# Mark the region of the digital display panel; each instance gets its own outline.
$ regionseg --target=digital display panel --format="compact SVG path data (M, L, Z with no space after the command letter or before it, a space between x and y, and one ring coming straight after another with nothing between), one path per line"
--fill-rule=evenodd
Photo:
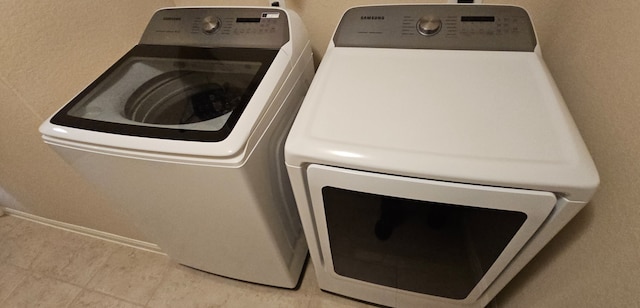
M493 16L461 16L461 21L464 22L493 22L495 21L495 17Z

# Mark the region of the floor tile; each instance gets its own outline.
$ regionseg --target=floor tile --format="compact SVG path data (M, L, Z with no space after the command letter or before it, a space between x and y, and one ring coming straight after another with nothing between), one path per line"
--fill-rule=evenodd
M301 308L308 307L310 299L307 294L295 290L281 289L272 287L252 285L249 285L230 295L224 306L225 308L262 307L268 308L270 307L277 308L281 307L285 308Z
M81 286L85 286L98 269L107 259L120 245L78 234L70 232L61 232L51 236L41 249L41 253L35 258L31 265L31 269L54 278Z
M305 267L303 273L302 281L300 285L299 291L310 294L313 294L320 290L317 281L315 274L314 266L312 260L309 258Z
M229 298L240 291L245 283L210 274L193 269L174 263L172 263L166 276L148 304L149 307L223 307Z
M168 257L158 254L123 246L115 250L102 266L99 268L87 285L87 288L138 304L144 305L149 299L159 285L163 275L168 270L169 262Z
M0 264L0 303L7 298L10 294L29 274L27 271L16 266L8 264Z
M355 307L359 308L370 307L376 307L378 306L371 305L342 296L326 292L321 290L317 282L317 279L315 275L315 270L312 262L310 259L304 272L304 278L300 288L301 292L307 293L309 298L310 298L308 308L350 308Z
M92 291L85 290L82 291L68 308L142 308L143 306L136 305L107 295Z
M149 307L241 307L288 307L303 308L307 306L310 298L303 292L259 285L235 280L203 272L173 263L168 273L160 286L148 304Z
M375 307L354 300L321 291L317 283L312 262L307 264L301 285L298 290L289 290L243 282L199 271L170 261L168 257L154 253L115 244L98 239L54 228L18 218L5 216L0 218L0 307L69 307L73 308L90 307L129 308L152 307L220 307L224 308L247 307L343 308L356 307Z
M311 308L355 308L378 307L371 305L365 303L328 293L322 291L322 294L312 297L309 303L308 307Z
M42 250L46 242L52 235L63 231L40 224L27 221L16 223L16 226L6 234L4 241L2 241L2 250L0 250L0 261L15 265L27 269Z
M23 282L18 285L2 304L5 307L67 307L80 292L83 290L79 287L40 275L36 274L31 274Z
M22 222L22 219L7 215L0 217L0 243L4 237L17 225Z

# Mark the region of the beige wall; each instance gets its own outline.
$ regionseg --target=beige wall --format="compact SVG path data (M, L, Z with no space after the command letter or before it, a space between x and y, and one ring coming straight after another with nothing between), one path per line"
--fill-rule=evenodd
M603 1L592 0L574 1L558 1L551 10L532 1L520 1L526 7L539 6L532 13L541 31L543 53L598 168L601 179L600 189L592 201L499 296L501 306L508 307L640 307L640 137L640 43L637 32L640 28L640 2L635 0Z
M13 198L17 201L2 205L11 207L40 216L134 238L143 238L122 213L114 211L107 201L42 143L37 126L107 68L136 43L154 10L159 7L174 5L170 0L119 1L90 1L78 0L66 1L2 0L0 4L0 185L5 203Z
M535 22L545 58L600 171L602 185L594 199L515 279L498 297L499 307L640 307L640 152L640 101L640 41L636 32L640 29L640 3L636 0L601 1L593 0L572 1L552 0L506 0L500 2L521 5L529 10ZM108 201L80 178L41 142L37 129L40 122L62 105L135 43L154 9L169 4L162 0L90 2L77 0L57 2L53 5L34 1L5 0L0 2L0 193L5 190L21 204L21 209L41 216L135 238L143 239L122 214L110 209ZM352 5L411 1L288 0L287 4L300 13L310 30L316 59L320 59L342 12ZM175 0L176 5L263 5L268 1Z

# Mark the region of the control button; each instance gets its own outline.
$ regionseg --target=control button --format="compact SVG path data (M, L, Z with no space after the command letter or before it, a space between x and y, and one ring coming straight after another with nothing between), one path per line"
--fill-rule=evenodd
M202 31L206 34L212 34L219 30L221 22L218 18L212 16L209 16L205 17L202 23Z
M442 23L440 19L436 18L426 17L422 17L417 23L417 29L420 34L424 36L432 36L436 34L440 31L442 27Z

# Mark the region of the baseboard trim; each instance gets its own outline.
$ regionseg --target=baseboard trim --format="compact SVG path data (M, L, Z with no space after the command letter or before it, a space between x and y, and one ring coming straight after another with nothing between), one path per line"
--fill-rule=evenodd
M37 223L87 236L107 241L118 244L127 246L160 254L167 255L161 251L160 247L155 244L129 238L89 228L71 224L50 219L34 215L10 208L5 208L0 209L4 211L4 214L31 221Z

